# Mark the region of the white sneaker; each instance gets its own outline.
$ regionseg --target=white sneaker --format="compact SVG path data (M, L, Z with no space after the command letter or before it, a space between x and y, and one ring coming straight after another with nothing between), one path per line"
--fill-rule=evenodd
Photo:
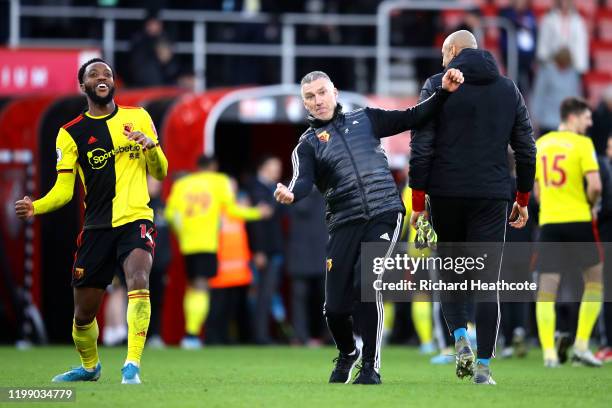
M512 358L514 354L514 348L512 347L505 347L502 351L501 353L501 357L504 358Z
M148 348L155 349L164 349L166 345L165 344L160 335L154 335L147 339L146 345Z
M202 342L199 338L192 336L185 336L181 341L180 345L182 349L189 350L197 350L202 348L203 346Z
M572 361L573 365L582 365L590 367L601 367L603 364L601 360L597 359L594 355L589 349L581 351L574 348L573 352Z
M560 364L558 360L556 359L545 359L544 362L544 367L547 368L559 368L560 366Z

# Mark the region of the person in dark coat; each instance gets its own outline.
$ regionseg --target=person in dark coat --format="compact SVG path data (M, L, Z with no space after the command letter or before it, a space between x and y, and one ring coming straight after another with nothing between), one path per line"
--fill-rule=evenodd
M324 322L320 313L312 314L313 310L321 310L323 306L325 261L325 248L328 237L328 233L325 223L325 204L323 196L314 188L309 195L295 205L289 208L289 215L290 219L287 258L288 272L291 278L292 319L296 340L302 344L309 344L313 338L320 337L322 327ZM311 331L315 328L316 332Z
M267 204L275 210L269 219L253 222L248 225L249 241L253 255L253 261L256 268L256 300L254 322L254 330L255 342L259 344L268 344L272 342L269 329L269 315L272 305L273 298L277 291L281 278L282 269L284 262L284 241L282 225L283 208L275 201L273 193L282 173L282 164L279 158L272 156L264 156L259 161L257 168L257 175L248 187L249 198L253 205Z
M593 112L592 118L593 124L589 131L589 134L593 140L596 151L599 156L605 156L607 147L609 143L609 139L612 135L612 84L605 89L601 102Z

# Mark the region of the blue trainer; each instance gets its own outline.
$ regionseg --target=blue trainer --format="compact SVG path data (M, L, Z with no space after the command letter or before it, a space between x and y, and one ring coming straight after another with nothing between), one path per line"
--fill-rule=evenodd
M448 354L441 352L441 353L435 356L430 359L430 363L436 365L444 365L454 363L455 359L454 355Z
M429 343L424 343L419 346L419 350L420 354L429 355L434 354L436 351L436 347L434 343L432 342L427 342Z
M139 375L139 367L131 363L129 363L123 367L121 371L122 371L122 384L142 384Z
M64 382L87 381L96 381L100 378L101 372L101 365L98 361L98 363L93 371L88 371L82 366L74 368L62 374L55 376L52 380L52 382Z

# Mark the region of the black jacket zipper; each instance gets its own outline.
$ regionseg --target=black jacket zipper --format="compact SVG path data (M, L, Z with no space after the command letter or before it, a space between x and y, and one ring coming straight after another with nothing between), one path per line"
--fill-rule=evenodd
M355 172L355 175L360 188L360 193L362 201L362 205L367 218L371 217L370 216L369 207L366 200L365 191L362 180L360 176L353 156L349 148L345 138L343 134L336 125L334 122L332 125L335 130L339 135L346 149Z

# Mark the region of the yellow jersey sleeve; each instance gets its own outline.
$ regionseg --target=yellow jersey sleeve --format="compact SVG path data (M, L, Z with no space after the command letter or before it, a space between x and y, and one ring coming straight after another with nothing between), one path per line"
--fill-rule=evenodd
M178 229L180 225L180 219L178 213L178 201L180 198L180 188L181 182L177 181L172 185L170 193L167 200L166 205L164 212L164 217L170 225L174 230Z
M229 177L223 175L223 179L220 180L219 188L218 192L226 211L228 215L248 221L254 221L262 219L259 208L242 206L237 203L235 195L232 189Z
M56 151L57 161L56 168L58 173L56 181L51 190L42 198L33 202L34 214L41 214L51 212L62 207L72 199L76 175L74 170L77 164L78 153L76 144L68 132L64 129L60 128L56 141Z
M168 166L168 161L160 147L156 128L150 116L147 111L142 108L141 107L142 115L140 126L140 131L150 138L156 145L157 147L144 151L148 171L154 178L160 181L164 179L167 174Z
M57 161L56 168L59 173L74 173L78 158L78 152L76 144L68 132L64 129L60 128L56 141L56 149Z
M585 137L584 142L581 146L581 152L580 150L581 158L580 164L581 162L582 173L585 174L594 171L599 171L599 166L597 161L596 152L593 143L591 139Z

